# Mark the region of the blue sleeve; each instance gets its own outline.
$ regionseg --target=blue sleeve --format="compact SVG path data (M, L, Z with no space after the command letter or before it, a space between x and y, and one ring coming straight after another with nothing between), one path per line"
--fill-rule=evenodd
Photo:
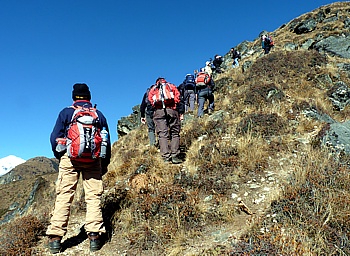
M66 152L59 152L61 153L56 152L55 147L56 149L56 139L59 138L63 138L66 136L66 132L73 114L74 110L73 108L65 108L60 112L56 121L56 123L50 136L50 141L52 149L54 156L58 159L62 158L60 157Z

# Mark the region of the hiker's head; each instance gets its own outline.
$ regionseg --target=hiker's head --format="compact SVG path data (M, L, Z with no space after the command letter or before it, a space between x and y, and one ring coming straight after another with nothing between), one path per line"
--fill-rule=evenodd
M77 83L73 85L72 97L74 101L79 100L91 100L91 96L88 85L84 83Z
M207 60L205 64L207 65L205 66L207 66L211 65L210 64L209 60L208 62Z
M156 85L162 84L167 82L166 81L165 78L161 77L158 77L156 81Z

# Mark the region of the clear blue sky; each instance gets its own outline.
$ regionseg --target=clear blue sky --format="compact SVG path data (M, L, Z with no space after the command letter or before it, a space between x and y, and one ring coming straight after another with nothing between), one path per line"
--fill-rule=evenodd
M0 80L2 104L0 111L2 118L0 132L0 158L10 155L15 155L26 160L38 156L53 157L49 141L49 137L59 112L63 107L71 105L72 85L77 82L84 82L89 85L92 96L92 100L108 119L112 142L117 140L116 126L117 120L132 113L132 107L139 104L147 87L153 83L158 76L164 76L169 81L177 85L181 83L185 75L203 66L205 61L217 54L226 54L230 48L245 40L253 41L262 30L273 31L285 23L305 13L335 1L318 0L296 1L264 0L238 1L227 0L223 1L183 1L152 1L131 0L127 1L107 0L96 1L88 0L62 0L58 1L42 0L1 0L0 5L1 47L0 70Z

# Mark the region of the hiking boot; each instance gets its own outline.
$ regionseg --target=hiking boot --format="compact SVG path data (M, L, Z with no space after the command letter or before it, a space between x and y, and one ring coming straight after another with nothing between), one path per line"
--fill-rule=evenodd
M93 252L97 251L101 249L101 244L100 237L99 233L95 232L92 232L88 233L88 236L90 240L90 251Z
M172 157L171 160L171 162L174 164L179 164L183 162L181 159L175 156L176 157Z
M59 253L61 249L61 241L62 237L58 236L49 236L49 241L48 246L51 253L54 254Z
M170 163L171 162L171 158L163 158L164 163Z

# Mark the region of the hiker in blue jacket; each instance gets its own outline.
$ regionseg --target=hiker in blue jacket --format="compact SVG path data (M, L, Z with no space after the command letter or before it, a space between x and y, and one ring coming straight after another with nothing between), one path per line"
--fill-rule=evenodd
M264 54L268 54L273 46L273 42L270 36L266 35L262 35L261 37L262 45L262 49L264 49Z
M185 107L184 113L185 112L193 113L195 104L196 100L196 89L195 76L191 74L187 74L183 82L178 87L181 97L182 96Z
M140 106L141 122L143 124L147 124L148 130L148 135L150 142L150 146L155 146L156 144L155 123L154 125L153 117L154 109L152 105L148 99L148 95L149 91L156 85L151 85L146 91L144 95Z
M111 146L110 139L108 138L105 158L96 158L92 157L87 159L74 158L70 158L66 150L59 152L56 149L57 143L55 139L66 138L70 127L75 109L79 107L92 108L90 91L88 86L83 83L78 83L73 86L72 98L73 98L73 106L64 108L59 114L50 137L51 144L54 155L59 161L59 169L58 178L56 184L56 198L55 205L49 226L46 233L49 238L48 248L54 254L61 252L61 238L66 235L70 212L71 204L73 200L80 174L82 176L86 206L85 230L90 241L90 251L96 251L100 249L102 244L100 236L106 232L103 220L101 206L101 198L103 191L102 175L107 172L107 168L110 162L111 152ZM109 131L107 121L104 115L98 109L96 113L98 117L96 126L100 128L105 127L108 133ZM80 138L79 134L76 138Z

